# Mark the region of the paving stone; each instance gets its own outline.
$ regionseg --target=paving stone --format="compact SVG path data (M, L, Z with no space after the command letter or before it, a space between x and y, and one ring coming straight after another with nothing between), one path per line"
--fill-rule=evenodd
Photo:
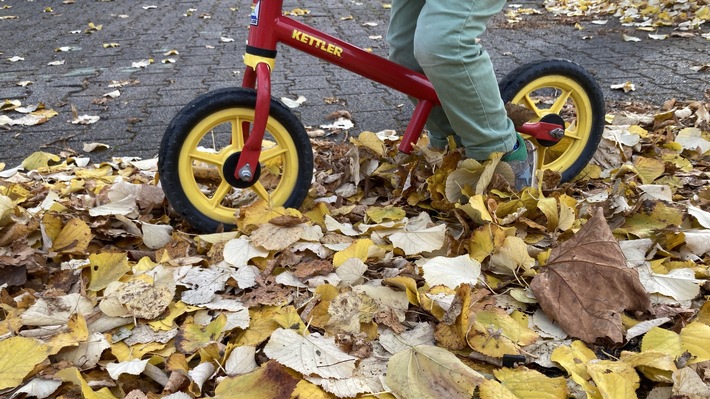
M158 9L143 9L149 3L129 1L83 1L68 5L56 0L50 2L54 13L42 12L49 2L32 1L12 2L11 14L19 17L14 20L0 20L0 101L17 98L28 104L43 102L60 114L42 126L13 128L0 134L0 163L17 164L37 149L57 151L68 149L81 152L83 142L107 141L111 149L87 155L97 162L124 155L154 157L167 125L178 110L202 93L219 88L240 86L244 68L242 57L248 29L251 0L191 0L154 2ZM495 17L481 40L493 60L498 79L519 66L537 59L561 58L578 62L596 77L608 102L636 100L659 104L671 98L690 100L708 95L708 72L694 72L689 68L707 63L708 41L700 36L653 41L611 19L607 26L597 26L582 20L583 31L554 20L548 15L526 17L523 22L510 26L502 15ZM414 106L404 95L308 55L281 46L272 79L272 93L276 98L305 96L308 102L293 111L306 125L315 126L328 122L326 117L332 112L344 108L353 114L356 124L351 136L362 130L397 129L400 133L405 129ZM386 32L389 14L381 0L316 0L309 2L286 0L284 9L306 8L312 13L295 19L382 56L387 56ZM112 89L107 84L134 78L140 83L120 88L122 95L101 105L94 102ZM90 126L71 125L71 104L81 113L96 113L102 120ZM612 84L632 81L638 90L627 93L609 88ZM153 57L154 63L143 69L133 68L131 63ZM643 38L639 43L624 42L623 33ZM339 97L345 104L328 104L325 99ZM103 29L85 34L90 22ZM538 1L522 0L526 7L539 7ZM16 86L21 79L35 82L28 87ZM16 55L26 58L13 64L6 59ZM64 66L46 65L52 60L65 60ZM70 52L56 52L62 46L73 47ZM176 63L161 63L165 58L174 58ZM119 43L120 47L103 47L107 43ZM233 42L223 43L221 37L233 38ZM663 28L660 33L670 33L673 28ZM165 55L169 50L177 50L179 54Z

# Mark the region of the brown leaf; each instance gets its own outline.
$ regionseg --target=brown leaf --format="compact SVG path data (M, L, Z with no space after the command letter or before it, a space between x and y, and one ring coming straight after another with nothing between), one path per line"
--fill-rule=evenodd
M537 116L534 111L526 107L519 105L511 103L505 104L505 108L509 118L512 120L514 125L516 129Z
M315 276L323 275L327 275L334 271L334 267L331 261L328 261L316 259L317 260L312 260L301 263L295 268L294 273L299 279L304 280L308 279Z
M559 324L569 334L592 344L599 338L608 338L615 343L623 342L623 331L620 314L625 309L630 310L649 311L651 306L649 296L640 282L637 271L626 266L626 260L620 247L605 220L602 209L598 208L594 216L569 240L563 243L552 251L547 267L532 281L531 288L545 313Z

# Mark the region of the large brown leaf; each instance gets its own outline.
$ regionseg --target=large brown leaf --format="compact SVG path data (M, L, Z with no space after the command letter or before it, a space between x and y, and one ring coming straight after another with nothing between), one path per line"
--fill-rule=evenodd
M545 313L560 324L567 333L592 344L599 338L607 338L616 343L623 342L623 332L620 313L626 310L650 311L650 297L640 282L637 271L627 266L625 257L605 220L601 208L570 240L563 243L552 251L548 264L540 274L533 279L531 287Z

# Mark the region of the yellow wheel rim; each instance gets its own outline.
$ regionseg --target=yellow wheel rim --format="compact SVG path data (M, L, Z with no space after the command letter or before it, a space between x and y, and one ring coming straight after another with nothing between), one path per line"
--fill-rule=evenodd
M573 165L576 160L580 157L589 140L593 123L592 118L592 106L591 101L582 86L570 78L560 75L548 75L533 80L521 89L513 98L511 102L525 107L535 112L536 116L534 122L549 114L559 114L566 121L565 136L556 145L549 147L539 146L539 168L553 170L561 173Z
M298 156L295 145L287 129L274 118L269 117L260 157L261 175L258 182L248 188L240 189L233 187L225 180L222 167L230 156L242 150L244 143L244 126L253 122L254 110L250 108L239 108L235 107L216 112L201 120L188 134L181 148L178 164L180 183L184 192L189 200L198 211L209 218L223 223L234 224L236 210L257 201L262 200L273 206L283 205L295 188L299 169Z

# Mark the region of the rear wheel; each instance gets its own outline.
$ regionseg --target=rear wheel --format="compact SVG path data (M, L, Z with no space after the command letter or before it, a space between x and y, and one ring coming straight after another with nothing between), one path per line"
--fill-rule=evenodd
M565 135L557 144L550 146L538 146L538 168L559 171L563 182L573 179L590 161L596 150L603 133L605 118L605 105L601 89L592 76L578 64L563 60L545 60L524 65L509 73L499 84L503 101L526 107L534 112L535 116L530 122L536 122L548 115L559 115L565 122Z
M223 228L228 231L235 227L235 212L240 208L262 200L271 206L299 207L305 198L310 187L313 170L313 155L309 139L302 124L290 110L277 101L272 100L256 176L253 182L246 183L234 177L234 169L244 145L244 133L251 129L256 103L256 94L252 89L228 88L207 93L197 98L178 112L169 125L161 142L159 162L160 181L169 203L191 226L203 232L213 232Z

